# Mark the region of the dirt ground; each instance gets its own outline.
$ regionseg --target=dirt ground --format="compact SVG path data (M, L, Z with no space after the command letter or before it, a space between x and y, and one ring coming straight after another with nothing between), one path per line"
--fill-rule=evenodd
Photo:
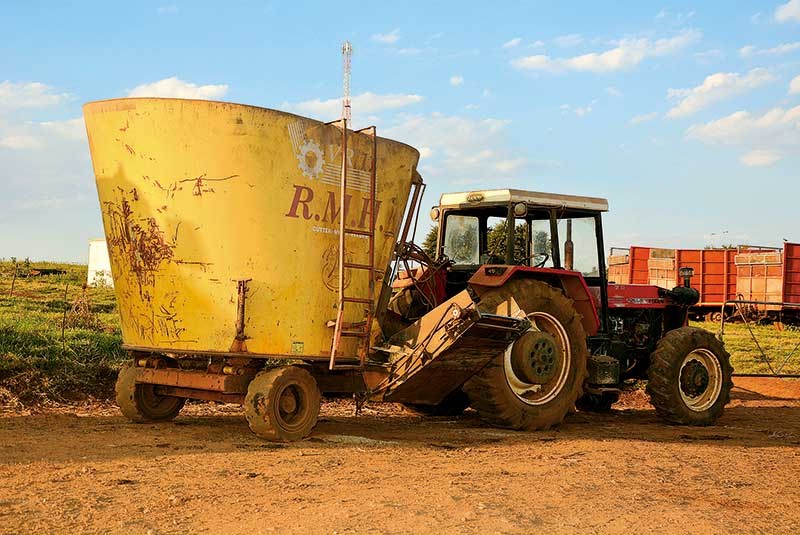
M361 416L354 418L349 400L325 404L321 421L310 439L296 444L268 444L251 435L237 406L190 405L173 424L129 424L110 406L52 408L36 414L10 410L0 413L0 533L245 533L525 533L546 531L584 533L800 533L800 382L739 379L732 403L716 427L692 428L664 425L647 406L641 391L628 396L607 415L576 413L558 430L527 434L485 427L472 413L458 418L423 418L392 405L369 405Z

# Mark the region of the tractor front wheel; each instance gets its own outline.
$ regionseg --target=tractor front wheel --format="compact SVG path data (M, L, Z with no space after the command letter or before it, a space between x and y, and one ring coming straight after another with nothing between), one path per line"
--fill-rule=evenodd
M651 356L646 390L659 416L671 423L702 426L714 424L721 415L725 405L730 401L730 391L733 385L730 356L720 341L710 332L694 327L681 327L667 333L660 341Z
M133 362L128 362L123 365L119 372L115 387L116 401L124 416L135 422L151 422L172 420L179 414L185 403L185 398L160 395L155 392L156 385L136 383L137 369Z
M316 424L320 408L321 398L316 381L307 370L296 366L286 366L260 371L249 384L244 403L244 412L250 428L259 437L275 441L298 441L309 435Z
M518 279L483 294L479 306L483 311L492 312L506 308L512 296L531 323L531 329L527 332L465 384L464 389L470 398L471 404L485 420L497 426L522 430L544 430L561 423L567 414L573 410L580 395L587 372L588 353L584 328L571 300L561 291L541 281Z

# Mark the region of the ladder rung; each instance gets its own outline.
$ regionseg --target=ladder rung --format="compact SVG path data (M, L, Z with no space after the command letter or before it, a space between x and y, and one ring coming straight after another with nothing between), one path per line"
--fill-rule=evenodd
M364 298L350 297L342 297L342 301L346 302L357 303L367 304L371 304L373 303L371 299Z
M366 270L370 270L374 269L372 265L367 264L351 263L344 262L346 263L343 264L345 268L362 269Z
M340 334L341 336L358 337L364 337L368 335L369 333L362 331L346 331L342 330Z
M346 228L344 230L345 234L359 235L364 236L372 236L373 232L356 229Z

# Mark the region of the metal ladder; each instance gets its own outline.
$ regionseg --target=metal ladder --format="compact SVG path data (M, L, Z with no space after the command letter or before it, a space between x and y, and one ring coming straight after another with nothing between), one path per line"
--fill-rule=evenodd
M353 132L369 135L372 139L372 163L367 198L369 210L369 225L367 231L346 226L347 154L347 119L345 118L327 124L340 124L342 129L342 164L340 188L339 242L338 255L338 305L330 356L329 369L363 368L369 351L371 328L375 313L375 246L376 204L377 138L375 125ZM366 271L368 275L368 295L345 295L345 273L347 269ZM360 338L361 342L358 350L359 366L336 364L342 338ZM368 259L365 264L347 260L347 236L366 237L368 241ZM363 322L349 323L344 321L345 307L349 305L364 305L365 317Z

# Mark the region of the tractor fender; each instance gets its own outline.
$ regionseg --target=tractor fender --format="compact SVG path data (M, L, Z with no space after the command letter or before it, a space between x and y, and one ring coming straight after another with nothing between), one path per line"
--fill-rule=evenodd
M575 309L582 316L582 323L587 335L592 336L598 332L600 324L596 303L588 286L581 272L550 268L540 268L524 266L498 265L482 265L469 280L468 284L478 296L490 288L497 288L516 278L528 278L540 280L563 290L566 296L573 300Z

